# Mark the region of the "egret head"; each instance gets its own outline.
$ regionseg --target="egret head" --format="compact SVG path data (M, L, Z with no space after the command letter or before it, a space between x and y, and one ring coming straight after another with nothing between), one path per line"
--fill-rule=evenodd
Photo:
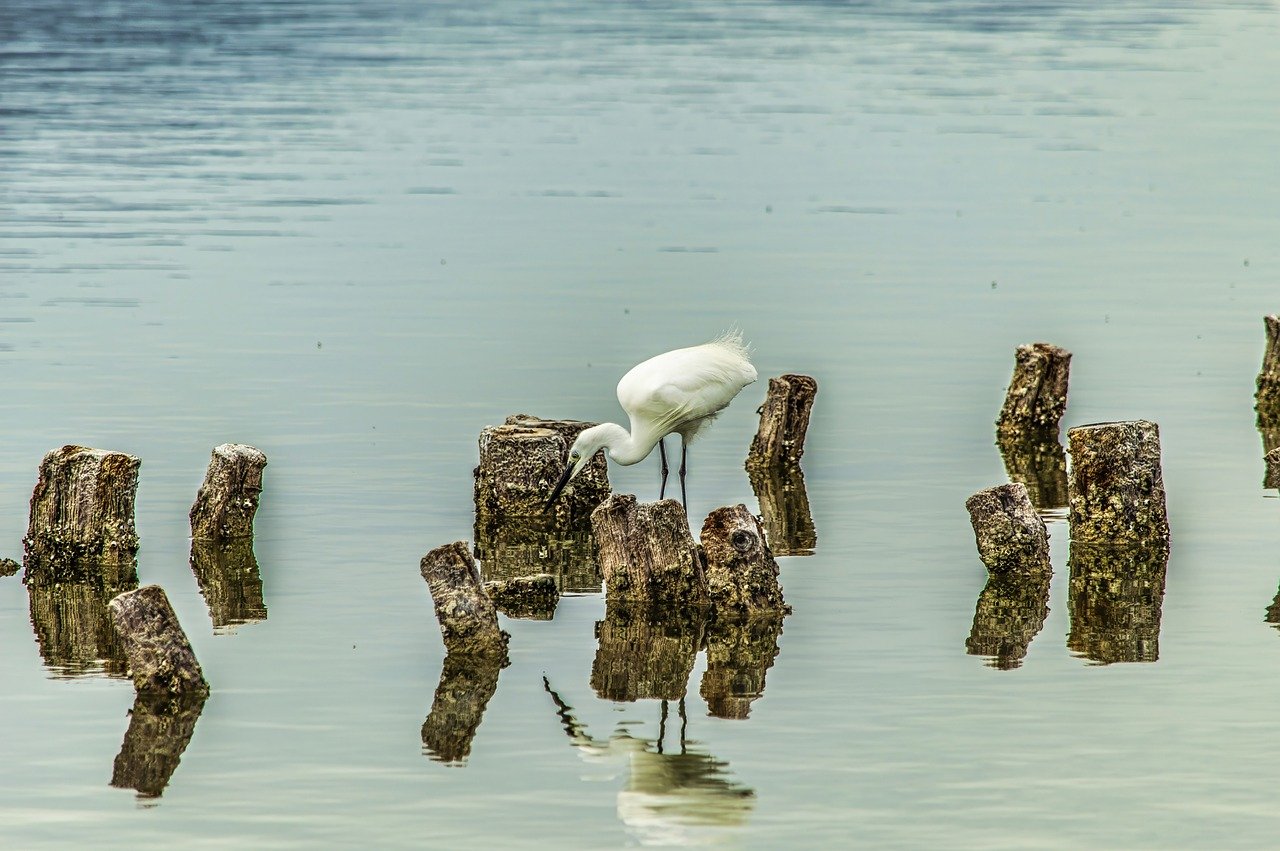
M594 426L580 432L570 449L567 464L560 478L546 504L548 508L553 504L567 484L584 469L597 452L606 445L609 430L603 426Z

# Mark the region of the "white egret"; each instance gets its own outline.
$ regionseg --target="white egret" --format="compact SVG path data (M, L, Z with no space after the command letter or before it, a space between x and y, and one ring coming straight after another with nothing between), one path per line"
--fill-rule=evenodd
M630 418L630 431L615 423L604 423L583 430L572 445L566 468L548 500L548 508L556 500L566 484L584 468L597 451L604 450L619 465L634 465L648 456L657 444L661 459L660 499L665 496L668 468L663 437L678 432L682 441L680 475L682 502L687 504L685 481L688 443L726 407L744 387L758 379L739 331L733 331L703 345L669 351L642 362L626 373L617 386L617 399Z

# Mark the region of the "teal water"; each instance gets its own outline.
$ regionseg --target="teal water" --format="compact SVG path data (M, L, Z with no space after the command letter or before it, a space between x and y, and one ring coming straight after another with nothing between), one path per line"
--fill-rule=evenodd
M214 690L159 798L109 786L134 699L129 681L41 657L20 577L0 578L0 843L6 847L607 847L715 843L753 848L1269 848L1280 826L1268 780L1280 737L1279 634L1264 620L1279 583L1277 501L1262 490L1262 444L1251 407L1266 314L1280 310L1280 173L1275 154L1280 23L1273 3L966 3L460 4L399 2L33 2L0 7L0 361L6 429L0 452L0 555L19 558L36 467L45 451L70 441L139 455L139 579L166 587ZM614 384L632 363L738 325L752 343L761 376L804 371L820 381L803 467L818 540L813 556L779 558L790 615L764 690L745 721L708 716L696 664L684 706L603 701L589 683L602 598L566 596L551 621L504 620L513 652L462 766L424 756L421 736L444 653L417 561L428 549L470 536L477 434L511 413L617 420ZM1071 650L1066 523L1050 523L1055 572L1046 619L1018 668L1000 671L965 649L985 576L963 500L1007 477L993 430L1018 343L1047 339L1074 352L1067 425L1140 417L1159 422L1173 538L1154 661L1101 665ZM188 564L188 511L213 444L251 442L270 457L255 543L267 618L217 631ZM765 388L751 385L690 452L690 515L755 498L742 466ZM616 489L656 498L657 462L609 471ZM543 677L582 728L571 737Z

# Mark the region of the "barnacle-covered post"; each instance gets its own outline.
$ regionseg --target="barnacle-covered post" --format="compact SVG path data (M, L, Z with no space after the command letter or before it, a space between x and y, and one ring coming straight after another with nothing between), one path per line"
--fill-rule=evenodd
M160 696L208 695L209 686L166 594L159 585L151 585L118 595L107 604L114 624L121 640L137 693Z
M1068 433L1072 463L1070 483L1070 533L1073 542L1119 546L1167 546L1170 533L1166 509L1158 425L1147 420L1084 425L1070 429Z
M433 549L420 560L420 571L429 586L446 651L450 654L506 659L509 635L499 628L496 609L484 590L481 578L467 543L460 541Z
M798 464L804 452L804 442L817 389L817 382L813 377L799 374L786 374L770 379L766 398L760 410L760 421L757 433L751 445L746 464L748 468L764 468Z
M975 534L980 557L991 573L1042 574L1051 572L1046 525L1031 503L1026 486L1021 483L1011 483L979 491L968 498L966 504Z

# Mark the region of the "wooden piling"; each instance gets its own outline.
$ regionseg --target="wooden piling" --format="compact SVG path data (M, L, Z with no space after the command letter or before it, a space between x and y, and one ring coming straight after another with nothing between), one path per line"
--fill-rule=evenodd
M117 632L120 636L136 691L140 694L175 695L208 695L209 687L196 658L163 589L156 584L115 596L107 605Z
M540 574L484 582L483 589L498 610L510 617L540 620L552 620L559 597L556 577L549 574Z
M419 571L428 584L447 653L462 656L479 656L506 659L509 635L499 628L494 604L485 593L480 575L466 542L460 541L434 549L421 559Z
M1046 342L1019 345L1015 352L1015 367L997 423L998 432L1005 435L1040 434L1057 434L1060 421L1066 408L1071 352Z
M263 470L267 463L266 455L251 445L227 443L214 447L204 480L189 514L192 538L224 541L252 537L254 517L258 508L263 481Z
M1261 369L1256 381L1256 408L1260 428L1274 429L1280 425L1280 316L1267 314L1264 318L1266 345Z
M1021 483L1011 483L983 490L972 495L966 502L977 541L980 557L991 573L1031 575L1051 572L1046 525L1030 501L1026 486Z
M753 467L774 467L787 464L798 464L804 452L804 442L817 389L817 381L808 375L785 374L776 378L770 378L766 398L759 411L760 419L757 433L750 447L746 465L749 469Z
M138 545L134 522L134 507L140 459L123 453L67 445L45 454L31 499L28 531L24 541L24 583L36 584L97 579L101 570L133 573Z
M690 534L687 517L681 504L673 499L639 504L633 494L612 494L592 512L592 523L599 549L600 563L608 600L659 601L672 606L697 606L707 602L707 583L703 562Z
M1162 476L1159 428L1154 422L1136 421L1092 424L1073 428L1067 433L1072 464L1069 485L1069 522L1072 541L1122 546L1147 545L1168 541L1169 533Z
M778 580L779 569L766 540L762 524L743 504L718 508L711 512L704 521L700 538L706 561L705 570L709 599L719 620L769 612L783 614L790 610L783 600L783 592Z
M1269 451L1264 457L1266 465L1266 471L1264 479L1264 488L1280 488L1280 446Z
M476 512L477 539L491 536L489 528L507 523L512 518L542 518L549 513L563 525L588 524L591 512L610 492L604 453L598 453L567 487L548 513L546 503L567 462L569 449L579 433L595 423L564 420L546 420L528 415L511 415L503 425L485 427L479 438L479 463L474 472L474 496Z
M118 594L137 588L136 579L117 585L96 581L50 583L46 584L32 583L28 585L29 613L39 652L45 666L58 677L69 677L104 673L110 677L127 678L128 665L120 637L112 624L107 605Z

